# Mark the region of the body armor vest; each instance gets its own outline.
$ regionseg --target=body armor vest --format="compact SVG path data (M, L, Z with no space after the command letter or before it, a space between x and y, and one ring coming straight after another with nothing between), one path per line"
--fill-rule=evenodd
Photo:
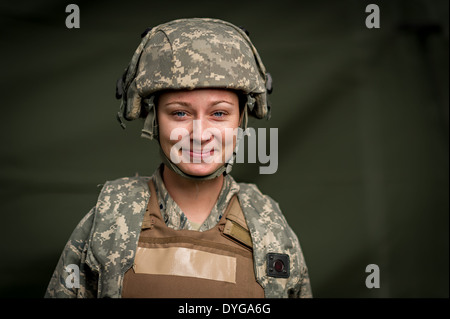
M202 232L187 230L174 230L166 225L161 215L158 205L156 192L152 180L149 184L151 195L143 221L133 266L124 274L122 298L264 298L264 290L256 280L254 269L251 237L242 211L237 196L233 196L225 212L217 225L209 230Z

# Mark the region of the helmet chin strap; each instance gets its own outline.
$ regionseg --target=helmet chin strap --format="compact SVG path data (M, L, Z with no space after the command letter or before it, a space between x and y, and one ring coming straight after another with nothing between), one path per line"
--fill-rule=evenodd
M228 162L223 166L219 167L217 170L210 174L202 176L197 176L188 174L184 172L175 164L167 157L160 146L160 156L164 164L170 169L179 175L185 178L198 181L210 180L216 178L221 175L224 174L226 175L227 167ZM233 153L233 159L235 155Z
M150 111L145 121L143 130L142 131L142 137L153 139L156 134L159 147L160 156L164 164L170 169L179 175L185 178L198 181L210 180L216 178L221 175L226 175L230 173L236 157L239 143L243 136L242 132L238 130L238 135L236 139L236 145L232 155L228 161L223 165L210 174L201 176L192 175L184 172L166 156L159 142L159 137L156 133L158 124L157 125L156 112L153 103L153 96L149 99L151 107L148 111ZM242 114L240 117L240 127L244 131L246 130L248 122L248 109L252 110L256 99L247 94L247 100Z

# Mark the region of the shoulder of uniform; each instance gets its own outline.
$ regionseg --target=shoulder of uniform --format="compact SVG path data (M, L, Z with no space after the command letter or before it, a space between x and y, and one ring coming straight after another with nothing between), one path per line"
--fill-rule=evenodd
M300 245L297 237L285 218L280 209L278 203L269 196L262 193L255 184L240 183L239 200L252 236L252 239L256 274L258 281L264 286L266 297L280 297L280 290L285 291L285 298L290 290L294 291L298 290L298 283L302 280L308 280L307 275L306 267ZM289 281L285 283L284 279L269 277L266 271L266 266L267 262L266 258L268 253L272 253L287 254L290 259L290 272Z
M89 242L89 252L87 258L89 264L96 268L101 264L105 267L113 267L113 265L127 266L128 260L126 256L134 254L133 248L139 236L142 219L142 217L145 212L150 194L148 186L149 178L138 176L133 177L125 177L105 182L98 198L95 209L95 216Z
M124 177L105 182L99 195L96 206L97 214L114 214L116 217L118 213L125 211L129 212L130 210L135 214L139 214L146 205L150 195L148 184L150 177L135 176L133 177Z
M286 232L290 233L291 231L286 219L281 210L278 203L273 198L268 195L263 194L255 184L243 183L239 183L240 187L239 196L240 203L242 208L245 213L248 222L262 226L261 232L268 227L272 229L276 228L278 233L282 233Z
M240 188L240 192L244 194L255 194L258 196L265 196L259 189L255 184L251 183L244 183L240 182L238 184Z
M137 228L136 224L140 222L140 218L146 208L150 194L148 183L149 178L138 176L133 177L124 177L105 182L100 193L95 207L96 215L93 227L93 237L101 235L104 232L111 232L111 226L122 235L122 230L125 237L126 237L127 228L130 226L129 230Z
M150 177L138 176L134 176L132 177L123 177L112 180L107 181L103 184L102 193L109 193L113 191L130 190L138 188L146 188L146 185L150 179Z
M250 205L258 209L258 210L262 210L268 213L276 214L278 215L282 215L279 205L273 198L268 195L263 194L255 184L247 183L239 183L240 190L239 193L239 198L241 202L241 205Z

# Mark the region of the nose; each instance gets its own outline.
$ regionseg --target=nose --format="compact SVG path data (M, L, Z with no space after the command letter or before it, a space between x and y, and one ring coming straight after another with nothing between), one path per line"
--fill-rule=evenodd
M193 119L192 130L190 136L191 141L193 144L194 149L201 149L202 145L206 144L207 143L213 139L213 135L208 130L209 126L208 121L204 118L198 118L194 120Z

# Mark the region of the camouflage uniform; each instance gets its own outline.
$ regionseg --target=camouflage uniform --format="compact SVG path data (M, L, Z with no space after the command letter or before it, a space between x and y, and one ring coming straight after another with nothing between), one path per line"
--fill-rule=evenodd
M122 100L118 118L123 126L122 119L133 120L141 117L145 118L143 136L151 139L158 138L157 119L153 101L155 93L168 89L220 88L236 90L248 96L244 107L243 116L251 115L260 119L269 116L267 94L271 92L271 77L266 71L257 51L244 31L230 23L219 20L193 18L172 21L153 28L144 35L127 68L117 84L116 96ZM158 169L152 177L129 177L106 182L100 194L96 205L82 220L72 234L60 258L47 290L46 297L121 297L124 274L133 264L144 214L150 197L148 183L151 178L155 185L162 215L167 225L175 229L193 229L186 217L167 192ZM265 297L312 297L308 273L298 239L287 223L277 203L268 196L262 194L255 185L235 182L229 174L232 160L211 175L199 177L186 175L162 153L163 164L183 176L194 179L209 179L225 174L224 183L218 199L209 216L199 231L210 229L217 223L233 195L237 194L253 242L253 257L256 280L264 290ZM289 272L287 277L274 276L269 267L269 259L272 253L289 255ZM79 288L66 286L66 266L78 265L80 273ZM246 127L246 117L243 122Z
M165 186L161 175L163 166L162 164L161 167L157 169L153 175L153 178L157 195L161 214L167 226L176 230L186 229L191 231L193 228L191 224L176 202L172 199ZM213 227L218 223L227 207L233 195L239 193L239 186L230 175L225 175L223 185L218 197L217 201L206 220L201 225L198 231L206 231Z
M45 297L74 298L109 297L120 298L124 274L132 266L143 219L150 195L148 185L149 177L139 177L123 178L105 183L96 205L81 221L72 234L60 258L47 289ZM223 190L229 188L230 192L222 191L214 209L220 206L226 207L230 198L229 194L236 191L252 237L255 272L257 280L264 289L265 297L312 297L307 267L297 237L287 223L279 208L278 204L268 196L262 194L254 184L236 183L229 175L224 181ZM161 190L162 182L158 170L152 177L155 184L160 188L159 192L164 195L157 200L166 206L164 215L170 216L167 220L173 227L189 229L188 223L181 224L184 214L177 207L168 209L173 201L165 190ZM267 253L287 253L290 257L290 278L275 278L267 275ZM66 288L66 279L70 274L64 269L71 264L78 265L80 270L80 288Z

